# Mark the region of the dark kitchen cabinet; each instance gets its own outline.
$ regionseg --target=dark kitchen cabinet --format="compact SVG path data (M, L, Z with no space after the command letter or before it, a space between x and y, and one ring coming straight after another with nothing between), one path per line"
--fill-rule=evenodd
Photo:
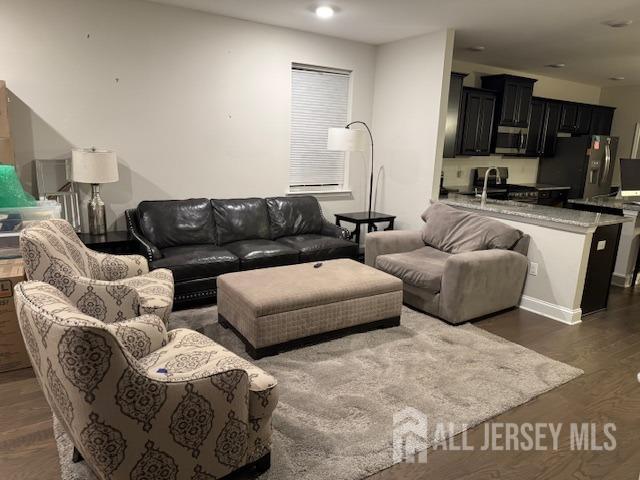
M494 93L486 90L473 88L463 88L463 119L461 133L459 137L459 150L462 155L489 155L491 142L492 131L494 120L494 113L496 102L496 97Z
M528 126L529 117L534 84L537 80L528 78L509 75L493 75L482 77L482 88L496 91L496 122L498 126L525 128Z
M568 102L563 102L561 108L560 131L566 133L578 134L579 135L588 134L590 130L591 120L593 106L591 105Z
M532 99L531 104L529 122L529 127L526 146L526 155L539 156L543 146L543 127L544 123L546 102L542 99Z
M603 106L592 106L592 112L590 130L590 135L610 135L615 108Z
M454 72L451 73L448 103L446 122L444 148L443 154L444 158L453 158L457 152L457 135L460 123L462 119L461 114L461 109L463 97L463 81L466 74Z
M542 98L532 98L526 149L526 155L535 156L553 156L556 142L559 125L561 106L559 102Z

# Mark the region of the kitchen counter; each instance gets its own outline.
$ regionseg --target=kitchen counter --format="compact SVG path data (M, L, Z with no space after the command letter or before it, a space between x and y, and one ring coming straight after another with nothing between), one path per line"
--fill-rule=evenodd
M560 230L575 231L584 231L588 229L594 229L599 226L624 223L630 221L630 219L620 216L546 206L510 201L494 200L488 199L483 208L479 199L467 196L454 194L443 200L443 203L456 207L472 210L478 210L487 213L491 216L509 218L526 223L530 223Z
M572 204L589 206L594 207L600 207L623 210L640 211L640 204L631 203L619 198L613 197L597 197L599 198L577 199L572 199L568 200L568 203Z
M594 312L606 307L610 283L616 260L616 252L623 228L632 224L629 217L526 203L488 199L484 207L478 198L459 195L451 195L441 203L486 217L498 219L530 236L528 255L530 266L520 303L521 308L570 324L579 323L583 314Z

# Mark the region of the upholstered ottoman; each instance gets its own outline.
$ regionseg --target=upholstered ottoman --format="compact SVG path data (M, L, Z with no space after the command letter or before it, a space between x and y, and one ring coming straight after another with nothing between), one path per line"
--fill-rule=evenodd
M217 280L219 322L226 327L232 327L245 343L247 351L254 359L275 354L282 350L312 343L359 331L399 325L402 305L402 281L395 277L349 259L324 261L318 268L312 263L261 269L231 273L219 276Z

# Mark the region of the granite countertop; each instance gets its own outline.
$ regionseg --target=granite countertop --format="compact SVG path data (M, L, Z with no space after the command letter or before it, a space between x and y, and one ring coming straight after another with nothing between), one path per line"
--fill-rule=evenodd
M599 197L597 198L573 199L568 200L568 203L599 207L603 207L624 210L640 211L640 204L636 204L628 202L623 199L614 197Z
M508 183L510 184L500 187L490 186L486 189L488 193L502 193L507 192L508 186L526 187L533 188L539 191L551 191L570 190L572 187L538 183ZM469 194L474 193L474 187L470 187L468 184L463 186L444 186L445 189L462 194ZM478 193L482 193L482 187L477 187Z
M519 202L488 199L484 207L481 204L479 199L461 195L450 195L447 199L442 200L443 203L456 207L486 212L498 216L507 217L527 223L532 223L557 229L580 230L594 228L598 226L617 224L626 222L631 220L625 217L579 210L567 209Z

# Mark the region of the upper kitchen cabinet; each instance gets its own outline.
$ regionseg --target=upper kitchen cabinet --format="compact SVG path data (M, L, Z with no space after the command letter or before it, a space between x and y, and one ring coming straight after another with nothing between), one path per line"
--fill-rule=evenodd
M591 119L590 132L591 135L610 135L615 108L603 106L593 106Z
M559 131L561 132L582 135L590 133L591 120L593 107L592 105L583 104L571 102L563 102L561 110L560 127Z
M458 140L459 144L458 151L464 155L489 155L490 151L493 125L494 121L494 112L496 104L496 96L493 92L481 89L471 88L463 88L462 123Z
M503 74L482 77L482 88L496 91L496 122L498 126L523 128L528 127L529 116L533 91L533 87L536 80L529 78Z
M458 127L462 120L461 113L461 108L463 97L463 81L466 74L454 72L451 73L445 132L444 150L443 153L444 158L453 158L457 152L457 139Z
M526 155L542 157L545 156L552 156L555 152L555 148L559 125L561 109L561 103L553 100L534 97L531 102L531 106L529 122L529 127L526 146Z

